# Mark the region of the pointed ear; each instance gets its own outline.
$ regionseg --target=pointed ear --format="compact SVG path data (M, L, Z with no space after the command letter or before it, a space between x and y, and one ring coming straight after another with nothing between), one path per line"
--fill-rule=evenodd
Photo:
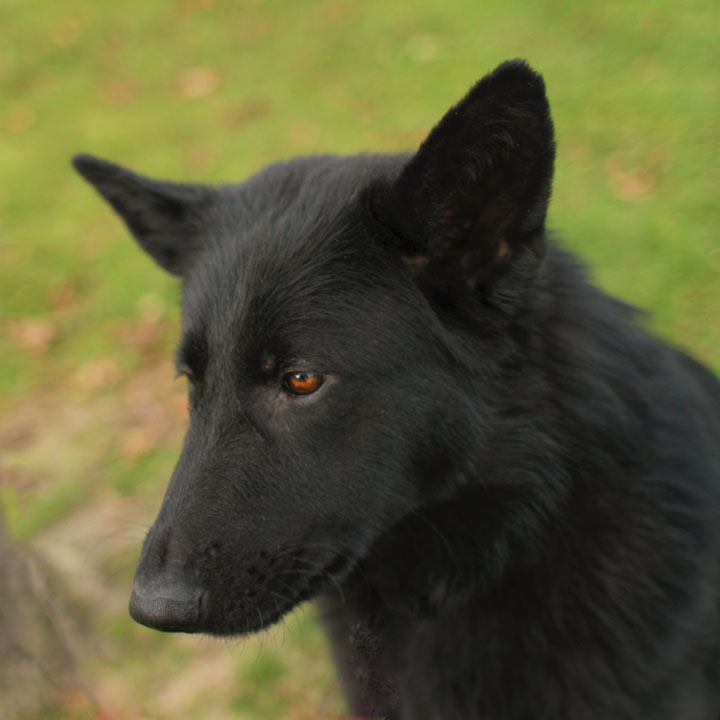
M532 261L528 251L541 262L544 222L551 189L554 155L553 129L543 79L524 62L516 60L504 63L477 83L463 100L450 110L434 129L391 186L379 190L374 202L377 215L392 228L399 240L400 250L413 268L429 272L434 258L458 259L469 286L476 287L500 275L518 258L525 267Z
M197 248L201 234L200 219L201 211L212 202L215 192L212 188L200 185L180 184L154 180L136 174L115 164L85 154L75 155L72 161L74 167L109 203L121 217L141 246L161 266L173 274L181 274L188 266L193 251Z

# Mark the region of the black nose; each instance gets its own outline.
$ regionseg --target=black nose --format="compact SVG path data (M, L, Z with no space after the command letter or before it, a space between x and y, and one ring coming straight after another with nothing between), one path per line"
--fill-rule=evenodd
M200 616L202 591L178 580L164 581L159 578L145 584L137 579L130 599L129 610L131 617L137 622L157 630L181 632L196 632Z

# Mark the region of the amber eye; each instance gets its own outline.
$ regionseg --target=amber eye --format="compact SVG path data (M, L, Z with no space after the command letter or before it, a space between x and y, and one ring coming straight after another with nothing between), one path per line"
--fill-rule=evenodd
M322 385L324 381L324 376L319 373L298 371L286 374L283 378L283 385L287 392L293 395L308 395L317 391Z

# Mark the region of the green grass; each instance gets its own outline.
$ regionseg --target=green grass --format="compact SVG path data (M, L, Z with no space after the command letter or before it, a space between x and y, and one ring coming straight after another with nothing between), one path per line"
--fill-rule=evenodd
M506 58L524 56L545 76L557 126L558 162L550 223L564 243L588 260L600 285L649 311L650 326L720 370L719 116L720 13L714 0L601 3L520 0L513 3L416 0L398 3L382 1L179 0L94 3L89 0L7 0L0 4L0 441L0 494L14 537L44 539L93 516L138 526L150 521L171 469L183 430L182 383L173 383L169 361L178 325L177 285L138 251L117 218L68 167L71 154L85 150L160 177L215 182L240 179L271 160L316 152L384 151L411 148L478 77ZM316 715L331 677L320 636L306 646L291 632L278 647L257 651L251 640L239 662L229 648L147 636L120 611L98 624L111 656L94 655L87 673L130 716L176 717L301 718ZM225 674L237 684L192 694L175 706L163 688L190 656L207 661L226 652ZM98 577L117 593L128 593L126 569L115 580L104 568L125 566L125 553L135 554L141 536L98 564ZM85 704L72 701L44 717L80 719L89 715ZM89 536L85 543L103 548L102 538Z

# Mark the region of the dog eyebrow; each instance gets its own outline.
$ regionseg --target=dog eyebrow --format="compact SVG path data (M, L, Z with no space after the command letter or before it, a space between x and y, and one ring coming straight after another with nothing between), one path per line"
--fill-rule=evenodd
M177 368L182 371L189 370L196 380L202 379L208 360L208 353L207 344L204 335L196 332L188 332L182 339L178 347L175 360Z

